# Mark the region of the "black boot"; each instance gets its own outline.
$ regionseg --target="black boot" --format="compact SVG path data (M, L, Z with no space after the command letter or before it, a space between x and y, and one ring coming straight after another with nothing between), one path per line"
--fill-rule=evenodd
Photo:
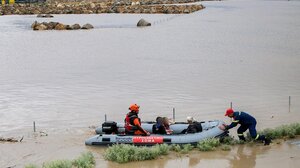
M263 135L259 135L259 137L255 140L260 140L264 142L264 145L269 145L271 143L271 139L269 138L267 138Z
M271 139L267 138L265 138L264 143L264 145L269 145L271 143Z
M239 140L244 141L246 141L245 137L243 136L238 136L239 138Z

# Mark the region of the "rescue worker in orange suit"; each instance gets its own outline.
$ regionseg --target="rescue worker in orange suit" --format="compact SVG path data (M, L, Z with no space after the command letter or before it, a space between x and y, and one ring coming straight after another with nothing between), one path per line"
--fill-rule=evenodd
M257 140L264 141L264 145L269 145L271 142L271 140L263 135L261 135L257 134L256 127L256 123L257 125L256 119L252 116L245 112L240 112L236 111L236 112L231 108L230 108L226 110L225 116L228 116L229 118L233 118L233 120L231 124L229 125L224 125L224 127L220 127L220 129L227 130L228 130L238 125L238 124L242 125L238 128L237 132L239 139L244 141L246 140L243 134L248 128L250 133L250 134L253 139Z
M151 134L148 131L144 130L141 126L141 122L139 116L138 118L139 108L140 106L136 105L138 104L131 104L129 108L130 112L128 113L127 114L125 118L125 132L126 134L137 135L141 135L148 136Z

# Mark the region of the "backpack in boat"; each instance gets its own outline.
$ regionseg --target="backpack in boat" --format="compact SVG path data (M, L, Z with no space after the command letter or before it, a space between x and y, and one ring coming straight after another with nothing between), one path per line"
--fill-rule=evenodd
M118 134L118 132L117 123L113 121L107 121L103 123L102 126L102 131L106 134Z
M197 122L193 122L193 123L189 125L186 131L186 133L193 133L202 132L202 127L201 123Z

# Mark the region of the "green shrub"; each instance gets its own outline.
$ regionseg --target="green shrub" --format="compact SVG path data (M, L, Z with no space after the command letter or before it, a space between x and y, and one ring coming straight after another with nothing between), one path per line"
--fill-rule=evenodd
M182 150L179 152L183 153L187 153L193 149L195 147L190 144L186 144L182 146Z
M219 139L213 138L208 138L210 139L206 139L202 141L198 142L197 147L200 151L212 151L216 149L216 147L220 146L220 142Z
M95 167L95 160L93 154L90 152L86 152L88 153L82 153L81 156L76 159L72 161L66 160L61 160L53 161L46 163L44 163L42 167L45 168L91 168ZM31 164L26 166L24 167L26 168L38 168L38 166Z
M291 126L295 131L296 135L300 135L300 123L293 123L295 124L291 124Z
M47 163L46 162L43 166L43 168L72 168L72 162L68 160L56 160L58 161L54 161Z
M35 165L31 164L27 165L26 164L25 168L39 168Z
M187 153L193 149L194 149L194 146L190 144L182 144L184 145L175 144L177 145L173 144L170 146L170 150L180 153Z
M181 150L181 146L177 144L172 144L171 146L171 150L176 152L180 152Z
M300 135L300 123L292 123L294 124L284 125L280 126L275 128L276 129L264 129L263 131L259 132L259 134L263 134L272 139L277 139L285 137L292 138L293 138L297 135Z
M73 161L73 165L76 167L81 168L93 168L95 165L95 160L93 154L90 152L86 152L88 153L82 153L81 156Z
M137 151L135 150L134 146L123 144L119 144L121 145L114 145L108 148L105 153L104 156L105 159L118 162L119 163L125 163L131 161L130 159L132 158Z
M143 147L140 148L136 147L136 153L133 158L135 158L130 160L131 161L139 161L148 160L152 160L158 157L159 156L159 152L153 148Z
M162 144L160 145L156 145L154 146L154 150L158 150L159 155L167 155L168 154L170 150L170 146L166 144Z
M224 137L220 139L220 143L228 145L232 145L239 144L239 140L233 139L235 138L231 136L227 136L225 137Z
M165 144L161 145L156 145L152 147L139 147L131 145L121 144L117 144L119 145L114 145L110 147L105 151L104 156L105 159L108 160L120 163L125 163L133 161L137 161L150 160L154 159L161 155L165 155L168 154L170 148L169 146Z

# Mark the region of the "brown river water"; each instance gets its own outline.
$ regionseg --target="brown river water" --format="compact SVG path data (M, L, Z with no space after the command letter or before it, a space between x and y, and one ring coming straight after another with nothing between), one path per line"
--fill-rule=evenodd
M103 160L104 147L87 147L83 141L94 134L90 126L100 126L106 113L108 120L123 121L129 104L136 103L141 105L140 117L144 120L153 120L159 115L172 117L172 108L176 111L176 121L185 121L186 116L193 116L198 120L221 119L229 124L230 120L224 117L224 110L232 104L235 109L246 111L254 115L258 122L257 129L272 128L281 125L300 121L300 1L235 1L200 2L207 8L189 15L138 14L64 15L54 15L54 18L37 18L33 15L25 16L0 16L0 137L24 138L21 143L0 143L0 167L22 167L32 162L40 165L44 162L57 159L72 159L78 157L81 152L92 151L96 157L98 167L250 167L299 167L300 147L289 141L283 141L279 144L274 143L270 146L254 145L234 146L230 152L219 151L211 152L202 152L194 151L187 155L170 154L153 161L130 163L121 165ZM34 32L29 27L35 21L56 21L68 24L78 23L81 25L87 23L94 25L95 29L87 31L52 31ZM142 18L152 23L152 27L142 28L135 28L136 22ZM33 124L35 120L37 132L42 131L49 135L43 137L33 133ZM231 134L236 136L236 129L232 129Z

